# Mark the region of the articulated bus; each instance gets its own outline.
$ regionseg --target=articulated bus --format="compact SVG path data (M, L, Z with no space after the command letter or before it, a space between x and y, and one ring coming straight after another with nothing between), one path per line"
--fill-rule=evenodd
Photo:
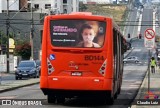
M105 102L109 102L113 103L117 96L121 90L123 71L123 55L125 51L125 39L121 33L118 26L113 20L112 18L102 16L94 15L88 12L79 12L70 14L52 15L46 16L44 22L42 44L42 63L41 68L40 87L44 94L47 95L48 103L64 103L66 98L81 97L90 97L100 99Z

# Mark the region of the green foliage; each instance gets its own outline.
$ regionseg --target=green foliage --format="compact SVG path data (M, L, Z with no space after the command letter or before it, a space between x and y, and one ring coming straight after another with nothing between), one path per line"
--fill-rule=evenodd
M31 53L31 45L28 43L22 43L24 44L17 45L15 49L15 54L21 56L23 60L25 60L30 59Z
M7 37L1 30L0 33L0 45L2 41L3 46L4 45L8 44L7 43Z
M84 3L83 5L83 2L80 2L79 5L79 9L80 11L84 11L88 8L87 7Z

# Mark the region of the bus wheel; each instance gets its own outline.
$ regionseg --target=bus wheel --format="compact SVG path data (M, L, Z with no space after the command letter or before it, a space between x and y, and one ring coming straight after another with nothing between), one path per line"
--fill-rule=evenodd
M114 99L117 99L118 95L118 91L116 91L116 93L114 95Z
M119 95L121 91L121 86L122 82L120 82L117 92Z
M120 86L117 91L118 94L120 94L121 88Z
M65 98L60 96L58 96L57 99L57 103L59 104L63 104L65 102Z
M109 105L113 105L114 101L114 96L112 96L110 95L112 94L108 95L104 97L103 96L104 104Z
M111 98L111 97L107 99L106 102L107 105L113 105L114 101L114 97Z
M48 95L47 100L48 98L48 103L55 103L56 98L55 100L55 96L51 95Z
M120 81L117 93L120 94L121 90L122 81L122 77L120 77ZM121 76L122 76L122 75L121 74Z

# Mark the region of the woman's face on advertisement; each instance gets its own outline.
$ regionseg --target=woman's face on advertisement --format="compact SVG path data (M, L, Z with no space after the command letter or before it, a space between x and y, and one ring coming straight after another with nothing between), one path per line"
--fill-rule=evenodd
M95 33L93 29L89 29L87 28L83 30L82 35L84 42L88 42L88 43L93 41L94 37L95 37Z

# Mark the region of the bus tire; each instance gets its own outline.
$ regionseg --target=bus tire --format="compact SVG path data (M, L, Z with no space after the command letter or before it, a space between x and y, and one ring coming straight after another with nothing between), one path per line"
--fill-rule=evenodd
M109 105L113 105L114 101L114 97L111 98L111 97L107 99L105 103L105 104Z
M114 102L114 98L113 97L109 99L109 104L112 105L113 105Z
M113 105L114 101L114 96L110 95L112 94L111 92L109 95L105 95L103 98L104 104L109 105Z
M114 99L117 99L118 95L118 89L114 95Z
M121 74L120 81L117 93L120 94L121 90L122 80L122 76Z
M60 96L58 96L57 99L57 103L59 104L63 104L65 102L65 98Z
M48 104L49 103L55 103L56 100L55 96L51 95L47 95Z
M120 94L121 89L120 85L117 91L118 94Z
M57 100L58 105L59 104L63 104L65 102L65 98L60 96L60 98L58 95Z

